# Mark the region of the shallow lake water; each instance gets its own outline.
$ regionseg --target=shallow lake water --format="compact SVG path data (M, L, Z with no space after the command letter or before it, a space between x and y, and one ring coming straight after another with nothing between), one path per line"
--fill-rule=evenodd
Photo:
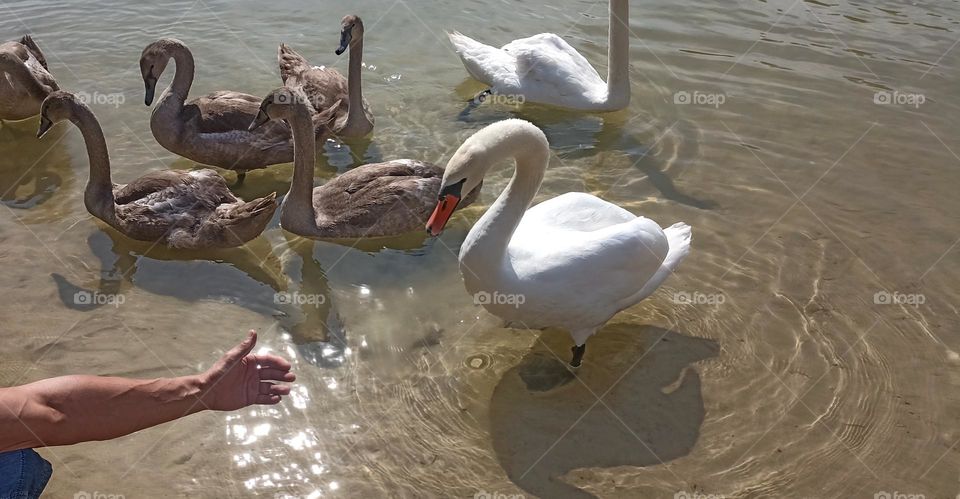
M508 116L528 119L546 131L554 153L538 200L569 191L587 191L667 226L681 220L693 226L693 251L653 297L618 315L594 337L575 380L563 368L571 342L564 332L508 329L473 303L459 277L455 252L471 226L509 180L509 167L489 174L480 203L455 216L449 229L436 241L419 236L355 247L300 239L271 224L263 236L240 249L186 254L131 242L88 215L81 201L88 165L80 133L64 124L38 142L34 120L0 126L0 284L6 291L0 310L0 386L73 373L150 377L190 374L206 367L252 328L260 331L261 347L291 358L299 378L290 397L279 406L193 416L114 441L40 450L56 469L48 497L70 497L81 491L137 497L511 497L896 497L903 494L952 499L960 492L960 222L960 113L958 107L960 12L957 2L821 2L816 0L631 2L630 109L602 116L487 103L465 118L459 112L481 85L469 79L443 33L455 29L494 45L548 30L561 35L606 74L606 2L596 0L433 2L421 0L294 1L196 0L173 2L0 1L0 33L5 40L33 33L63 88L91 95L110 148L116 183L153 169L199 167L162 149L152 137L137 63L142 48L162 35L180 38L190 46L198 64L192 96L227 89L262 95L279 85L275 48L285 41L316 64L346 69L346 56L335 57L341 16L358 13L366 22L364 90L377 118L373 139L348 145L329 143L316 168L318 184L363 161L411 157L443 164L466 136ZM286 191L291 165L251 172L237 193L245 198ZM77 305L76 295L88 291L119 298L102 306ZM275 302L277 291L323 297L301 306ZM170 84L172 64L159 84Z

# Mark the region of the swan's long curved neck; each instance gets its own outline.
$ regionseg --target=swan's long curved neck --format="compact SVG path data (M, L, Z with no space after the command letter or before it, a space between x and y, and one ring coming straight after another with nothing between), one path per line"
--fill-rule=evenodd
M316 161L316 138L310 113L305 103L298 102L292 105L293 114L289 119L292 130L294 142L294 171L289 191L283 202L281 213L281 223L285 227L299 233L306 231L316 232L316 215L313 203L313 189L314 169Z
M111 222L115 220L115 208L109 155L102 129L94 114L85 106L77 104L72 121L79 129L83 137L87 151L90 170L89 178L84 193L84 201L88 211L104 221Z
M362 84L362 70L363 40L362 37L350 46L348 76L348 101L349 107L347 119L344 128L348 129L359 126L368 126L370 124L363 107Z
M499 141L488 144L486 150L480 153L486 159L483 166L477 166L484 170L505 159L514 158L516 163L514 175L505 189L472 229L461 247L460 262L471 272L479 276L499 269L506 255L507 247L524 214L537 194L549 161L549 147L539 130L534 129L538 135L531 131L524 130L504 135Z
M607 102L612 108L623 108L629 103L630 97L629 62L629 39L630 35L629 22L629 0L610 0L608 53Z
M166 89L158 107L164 104L169 96L174 96L178 108L182 106L189 94L194 79L195 69L195 61L189 48L182 44L177 43L166 46L167 53L176 65L174 78L170 86Z

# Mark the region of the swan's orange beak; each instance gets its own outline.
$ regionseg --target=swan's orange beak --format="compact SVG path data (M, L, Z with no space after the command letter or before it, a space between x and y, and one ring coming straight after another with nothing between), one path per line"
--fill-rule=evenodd
M452 194L446 194L439 202L429 219L426 226L427 233L434 237L440 235L456 208L460 201L460 197Z

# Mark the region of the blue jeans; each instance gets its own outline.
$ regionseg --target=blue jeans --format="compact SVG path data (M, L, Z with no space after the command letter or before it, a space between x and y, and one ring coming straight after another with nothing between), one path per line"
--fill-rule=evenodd
M39 497L52 474L52 466L32 449L24 449L15 451L0 453L0 499L34 499Z

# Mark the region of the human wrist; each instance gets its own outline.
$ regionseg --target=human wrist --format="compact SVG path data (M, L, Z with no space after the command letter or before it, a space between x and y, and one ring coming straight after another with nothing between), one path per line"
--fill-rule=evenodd
M207 409L211 409L210 394L212 384L204 372L200 374L180 377L175 379L177 386L177 390L187 401L191 402L192 406L191 413L195 413Z

